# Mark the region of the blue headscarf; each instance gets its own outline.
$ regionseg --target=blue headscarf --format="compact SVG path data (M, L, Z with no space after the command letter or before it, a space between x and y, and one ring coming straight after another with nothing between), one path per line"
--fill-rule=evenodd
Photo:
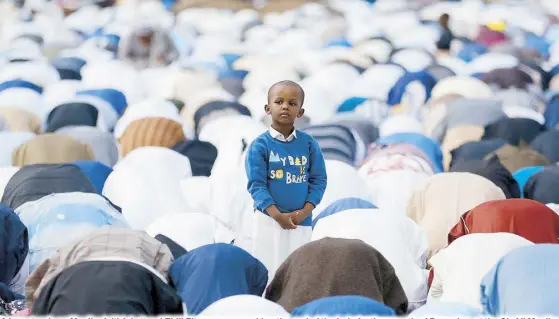
M345 210L356 209L373 209L377 208L375 205L365 200L359 198L355 198L351 197L353 198L348 198L340 199L332 203L328 206L321 212L319 214L312 222L313 230L319 220L325 218L329 216Z
M110 88L104 89L94 89L81 91L77 92L77 96L83 95L96 97L106 101L106 102L110 104L117 113L117 114L122 115L127 105L127 101L125 95L121 92L117 90Z
M0 83L0 92L4 91L11 88L24 88L29 89L38 93L41 94L43 93L43 88L33 83L27 81L21 80L11 80Z
M535 316L559 316L559 294L557 290L557 284L559 280L559 269L556 264L559 259L559 245L553 244L537 244L516 249L504 256L484 277L481 284L481 300L485 313L492 316L515 316L529 314Z
M171 279L183 301L186 306L188 315L197 315L210 305L218 300L235 295L248 294L262 296L268 280L268 271L261 262L242 249L232 245L219 243L202 246L189 252L174 262L169 269Z
M367 101L367 98L361 97L353 97L346 99L338 108L337 113L347 112L351 112L354 111L357 107L366 101Z
M2 232L2 242L0 246L0 282L9 285L12 279L16 276L23 265L29 251L28 240L28 232L26 227L15 212L4 204L0 204L0 225Z
M77 166L89 179L96 188L98 193L101 194L104 186L105 182L110 174L114 170L100 162L96 161L77 161L72 163Z
M349 296L335 296L318 299L296 308L292 312L292 317L337 317L378 316L396 316L395 311L391 308L375 300L361 296L347 295Z
M441 149L438 143L422 134L416 133L398 133L379 138L376 142L376 144L388 145L399 144L409 144L415 146L423 151L428 157L431 161L437 173L443 171L443 157Z
M425 89L425 101L422 101L423 103L430 99L432 89L433 89L437 82L431 74L426 71L422 71L418 72L407 73L398 80L390 91L388 95L388 105L395 105L400 104L403 98L407 88L409 84L416 81L421 83Z
M517 181L520 191L520 198L524 198L524 186L530 178L532 176L543 169L545 167L541 166L534 166L532 167L527 167L520 169L513 174L513 178Z

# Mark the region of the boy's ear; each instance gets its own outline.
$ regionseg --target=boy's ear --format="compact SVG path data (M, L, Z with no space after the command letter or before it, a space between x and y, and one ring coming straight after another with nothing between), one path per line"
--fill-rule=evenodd
M297 116L297 118L301 118L304 114L305 113L305 109L301 108L298 113Z
M267 103L264 107L266 114L270 115L271 113L271 112L270 108L268 104Z

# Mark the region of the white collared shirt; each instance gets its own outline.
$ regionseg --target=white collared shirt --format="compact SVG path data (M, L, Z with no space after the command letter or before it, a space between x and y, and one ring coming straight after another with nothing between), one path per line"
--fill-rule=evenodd
M292 133L286 138L284 137L282 133L279 132L272 127L270 127L269 132L272 137L273 138L280 141L285 142L290 142L296 138L296 129L294 129Z

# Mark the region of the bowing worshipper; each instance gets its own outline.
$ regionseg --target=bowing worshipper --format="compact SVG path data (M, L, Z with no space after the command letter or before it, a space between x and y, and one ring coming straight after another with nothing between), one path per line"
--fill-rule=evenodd
M157 218L166 213L172 214L188 212L188 203L185 199L180 188L180 180L192 177L190 162L188 158L172 150L162 147L140 147L131 152L117 164L105 182L103 189L103 195L120 207L125 218L132 228L144 230Z
M12 166L12 152L20 146L35 137L35 134L30 132L0 132L0 166Z
M261 262L242 249L230 244L219 243L207 245L194 249L178 259L170 266L169 271L172 282L181 298L184 305L186 315L197 315L214 302L230 296L248 294L258 296L262 295L268 281L268 272Z
M480 317L483 313L483 312L473 307L467 305L456 303L437 302L435 303L428 303L412 312L410 315L411 318L421 318L425 317L429 318L439 316L452 317L456 316L473 317Z
M76 162L71 163L80 168L80 169L88 178L92 183L96 189L98 194L102 194L103 189L105 182L110 174L113 170L112 168L107 166L100 162L96 161L76 161Z
M522 118L503 118L485 126L483 139L496 139L494 138L502 139L511 145L519 146L523 140L525 143L529 143L541 133L545 131L546 127L532 119Z
M10 303L15 300L23 299L25 281L29 275L29 260L28 255L29 251L28 236L28 231L26 227L15 212L4 204L0 204L1 225L3 230L1 255L0 262L1 266L0 279L0 310L6 310L5 305Z
M57 130L54 134L67 136L89 146L92 150L95 158L94 160L103 164L108 167L112 167L119 161L119 151L117 142L112 134L108 132L105 132L96 127L86 126L69 126Z
M340 316L338 317L379 316L388 316L392 317L396 315L393 309L373 299L360 296L334 296L316 300L297 308L291 313L292 317L335 317Z
M506 233L491 233L489 234L471 234L460 238L433 256L429 261L434 274L427 303L449 302L467 305L482 311L483 307L480 302L480 283L487 272L504 256L511 251L521 247L533 245L530 241L514 234Z
M7 130L14 132L26 132L39 133L41 128L41 122L40 117L36 114L27 110L15 107L0 107L0 115L5 122Z
M482 160L489 154L504 146L507 143L503 140L499 139L487 139L489 140L474 141L468 142L450 151L451 158L450 167L451 171L456 163L465 161L474 160Z
M408 306L407 298L393 267L378 251L360 240L333 238L324 238L304 245L291 254L278 270L274 278L266 290L266 298L284 307L287 311L292 312L296 308L316 300L327 297L353 295L370 298L380 302L391 308L398 315L405 314Z
M525 167L541 166L545 166L553 164L545 157L534 150L525 143L521 142L520 146L517 147L507 144L485 157L486 160L491 160L492 157L498 158L498 160L511 174Z
M322 200L327 185L325 162L322 152L315 139L306 133L295 129L294 124L296 119L304 115L303 105L305 96L303 89L293 81L283 81L272 85L268 92L268 102L265 107L265 112L273 118L271 127L252 142L248 149L245 164L248 182L248 189L254 201L253 255L264 263L272 275L280 264L295 250L309 241L311 236L311 223L313 210Z
M552 210L543 204L529 199L509 199L505 200L494 200L479 205L462 215L457 223L448 233L448 241L449 245L454 241L459 238L466 235L476 233L489 233L506 232L516 234L536 244L547 243L559 243L559 216Z
M530 143L530 147L537 152L544 156L552 163L559 163L559 130L556 129L552 129L540 134Z
M174 259L168 247L142 231L105 226L91 232L86 236L60 249L56 254L42 262L29 277L26 283L26 302L34 315L51 315L56 316L79 315L132 315L155 316L166 314L183 315L180 298L169 283L168 270Z
M174 242L188 252L203 246L212 244L216 242L214 238L215 218L211 215L203 213L184 213L182 214L166 214L158 218L147 227L146 232L156 239L160 236L163 236Z
M213 318L226 315L231 318L265 317L276 318L289 318L289 313L281 306L277 304L259 296L244 294L246 295L236 295L221 299L213 303L198 315L198 318Z
M513 178L517 181L520 190L521 196L520 198L525 198L524 192L525 186L528 181L533 176L539 172L540 171L544 169L544 166L532 166L530 167L526 167L521 169L517 171L513 174ZM545 205L548 202L544 202ZM530 198L528 199L532 199L534 198Z
M12 161L13 165L20 166L35 164L54 164L69 163L82 160L94 160L94 154L90 146L77 141L71 137L58 135L49 133L36 136L23 144L13 151L12 156Z
M138 69L143 69L149 67L166 66L170 64L178 58L179 54L170 36L163 30L153 26L144 25L136 29L124 39L120 45L118 54L119 58L132 64Z
M523 190L524 198L535 200L544 204L559 204L559 167L555 165L551 166L543 167L528 178Z
M1 201L14 210L26 203L40 199L48 195L58 193L71 193L75 192L86 193L97 193L95 187L88 178L77 166L69 164L36 164L34 165L27 165L18 170L10 179L5 187Z
M505 199L503 191L490 181L478 175L467 173L442 173L429 178L422 187L417 188L411 197L408 204L407 216L417 223L427 234L429 249L429 258L447 245L447 239L448 231L460 220L460 216L466 211L473 208L482 203L492 200Z
M487 160L469 160L459 161L450 167L450 172L466 172L478 175L484 177L492 182L502 190L506 198L521 198L519 185L507 168L502 164L496 156L495 156Z
M552 244L541 244L519 248L505 255L485 276L481 284L481 301L485 313L491 316L518 316L526 314L538 316L555 316L559 315L558 297L554 286L559 280L559 272L556 266L559 255L559 246Z
M97 194L77 192L70 193L57 193L48 195L37 200L28 202L18 207L15 211L29 230L29 244L30 248L29 259L29 267L32 272L40 263L56 254L58 249L60 249L94 230L106 225L122 228L130 228L118 208L113 206L108 200Z
M189 158L192 170L192 176L210 176L213 167L218 155L218 150L212 143L198 140L183 140L174 145L172 149Z
M360 208L367 202L355 203L347 202L349 208L338 212L332 211L330 215L317 217L317 221L313 228L312 240L315 241L324 238L341 238L361 240L381 253L394 268L395 272L408 299L408 312L424 304L427 298L428 285L428 272L425 268L428 244L426 235L421 228L410 219L385 209ZM340 201L339 206L345 203ZM352 210L352 206L358 208Z
M325 209L335 202L348 198L357 198L368 202L372 200L371 192L365 181L358 173L355 168L344 162L336 160L325 160L327 176L328 176L328 184L320 204L313 210L313 226L316 222L317 216L323 213Z

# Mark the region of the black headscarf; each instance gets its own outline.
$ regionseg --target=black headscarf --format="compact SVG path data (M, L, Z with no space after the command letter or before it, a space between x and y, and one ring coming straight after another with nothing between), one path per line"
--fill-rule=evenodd
M531 148L543 155L547 158L550 162L555 163L559 162L559 130L555 129L543 133L537 136L530 144Z
M451 151L452 161L451 159L450 168L456 163L460 161L478 160L482 160L489 154L495 151L505 145L507 143L503 140L499 139L487 139L489 140L475 141L469 142L464 144L457 148Z
M4 191L1 202L5 204L14 210L26 202L37 200L47 195L56 193L80 192L97 194L95 187L84 173L77 166L70 164L35 164L24 166L14 174L7 184Z
M170 314L183 315L181 300L171 285L168 284L144 267L131 262L121 261L89 261L76 264L66 269L53 279L42 289L38 299L33 303L32 314L40 316L44 316L95 315L93 316L114 315L141 316L157 316Z
M218 154L217 148L212 144L208 142L197 140L191 140L187 141L182 141L176 144L172 149L181 154L189 158L193 176L210 176L214 164Z
M54 108L48 115L46 123L47 125L45 131L48 132L54 132L59 129L68 126L91 126L95 127L97 124L99 113L96 107L89 104L79 102L81 103L65 103Z
M521 118L504 118L490 124L485 127L485 132L482 139L490 139L499 138L504 140L508 143L515 146L520 145L520 140L529 143L537 136L541 133L545 131L545 127L536 121L531 119Z
M559 166L548 166L538 172L529 178L524 187L524 197L528 199L532 199L544 204L553 203L559 204Z

